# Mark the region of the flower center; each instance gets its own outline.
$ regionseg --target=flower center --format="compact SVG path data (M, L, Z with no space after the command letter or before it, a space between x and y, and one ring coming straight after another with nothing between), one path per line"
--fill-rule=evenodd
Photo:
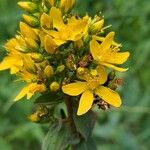
M94 90L98 87L96 86L99 86L99 82L98 77L97 79L96 77L91 79L87 82L87 87L88 85L89 89Z

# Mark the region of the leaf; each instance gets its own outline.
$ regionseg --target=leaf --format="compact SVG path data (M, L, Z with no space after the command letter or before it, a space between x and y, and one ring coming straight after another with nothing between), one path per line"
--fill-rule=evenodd
M0 149L3 150L12 150L11 146L8 142L7 144L7 140L6 142L3 138L0 137Z
M76 116L78 115L74 114L74 119L77 130L84 138L86 140L91 136L93 128L94 128L95 122L95 118L96 120L95 114L91 111L89 111L89 112L81 116Z
M58 121L57 123L54 123L50 125L49 130L43 142L42 149L43 150L65 150L69 145L68 141L70 137L69 138L69 134L67 128L67 126L66 125L61 123L61 121L58 125Z
M97 150L94 140L90 137L86 140L88 141L82 140L80 144L76 145L75 148L77 150Z
M62 95L56 93L48 92L49 93L45 93L37 98L35 101L35 104L45 104L45 103L49 105L53 105L61 102L63 99Z

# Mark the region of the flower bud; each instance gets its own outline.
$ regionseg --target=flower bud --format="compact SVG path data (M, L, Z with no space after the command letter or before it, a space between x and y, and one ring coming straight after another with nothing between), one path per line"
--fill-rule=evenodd
M82 67L79 67L77 70L77 74L79 75L83 75L85 71L86 70Z
M59 90L60 88L60 86L58 82L52 82L50 85L50 90L53 92L55 92Z
M40 24L38 19L37 18L30 15L23 14L23 18L27 24L33 27L38 27Z
M44 75L48 78L52 76L53 76L54 72L53 67L49 65L47 65L44 70Z
M31 50L32 51L37 51L39 48L39 44L38 46L37 42L32 39L28 38L25 38L26 43L29 47Z
M29 26L25 23L21 22L20 23L20 31L23 36L27 38L34 39L32 40L38 41L39 37L38 39L38 36L34 30Z
M73 6L75 2L75 0L61 0L60 3L60 8L61 8L65 11L63 12L68 12Z
M38 53L31 53L31 57L35 62L39 62L38 63L43 61L43 59L44 59L42 54Z
M23 53L28 53L29 51L30 50L26 47L20 46L16 46L15 49Z
M32 2L18 2L18 5L27 11L33 13L31 12L36 12L34 11L38 10L38 5Z
M102 28L104 24L104 19L100 20L93 24L93 32L99 32Z
M58 65L56 72L62 72L65 68L65 66L64 65L60 65L59 67Z
M83 42L81 38L80 40L74 42L74 44L75 48L79 49L83 46Z

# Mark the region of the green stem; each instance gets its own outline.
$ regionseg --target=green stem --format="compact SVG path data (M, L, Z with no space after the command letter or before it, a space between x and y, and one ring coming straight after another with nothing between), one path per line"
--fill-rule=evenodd
M73 117L73 102L71 98L72 97L66 96L65 99L65 103L67 107L68 117L68 119L67 119L70 125L70 132L73 138L74 137L79 136L79 132L78 134L75 123ZM76 149L75 145L72 145L72 150L76 150Z

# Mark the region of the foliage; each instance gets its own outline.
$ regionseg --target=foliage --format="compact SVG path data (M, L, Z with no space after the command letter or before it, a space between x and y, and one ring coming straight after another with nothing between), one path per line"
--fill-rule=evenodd
M128 1L122 0L85 0L87 1L78 0L78 4L76 7L79 14L83 14L87 12L94 15L97 11L101 11L105 16L107 24L112 24L113 30L117 31L117 35L120 42L124 45L124 49L132 50L129 64L130 68L127 76L125 76L125 81L122 89L121 90L124 104L121 109L106 111L105 112L97 110L99 115L98 116L99 121L98 121L94 130L94 137L99 149L127 149L138 150L136 149L148 150L150 146L149 140L150 136L149 122L150 108L149 95L150 89L149 82L150 73L149 69L150 63L149 59L150 55L149 49L150 47L149 30L150 22L148 22L150 14L150 9L149 2L146 0L141 1L137 0ZM20 90L21 84L19 88L17 83L12 83L12 77L8 76L8 73L4 72L0 74L0 83L1 81L0 90L0 120L1 124L0 129L0 149L33 149L39 149L44 135L47 131L46 126L39 127L39 125L31 123L25 119L29 112L32 101L18 103L16 104L12 104L12 100L17 93L16 89ZM15 34L17 27L15 26L19 23L15 23L20 19L21 14L19 9L16 5L16 1L0 0L0 6L1 10L0 15L0 41L1 45L9 38ZM1 50L2 55L5 54Z

